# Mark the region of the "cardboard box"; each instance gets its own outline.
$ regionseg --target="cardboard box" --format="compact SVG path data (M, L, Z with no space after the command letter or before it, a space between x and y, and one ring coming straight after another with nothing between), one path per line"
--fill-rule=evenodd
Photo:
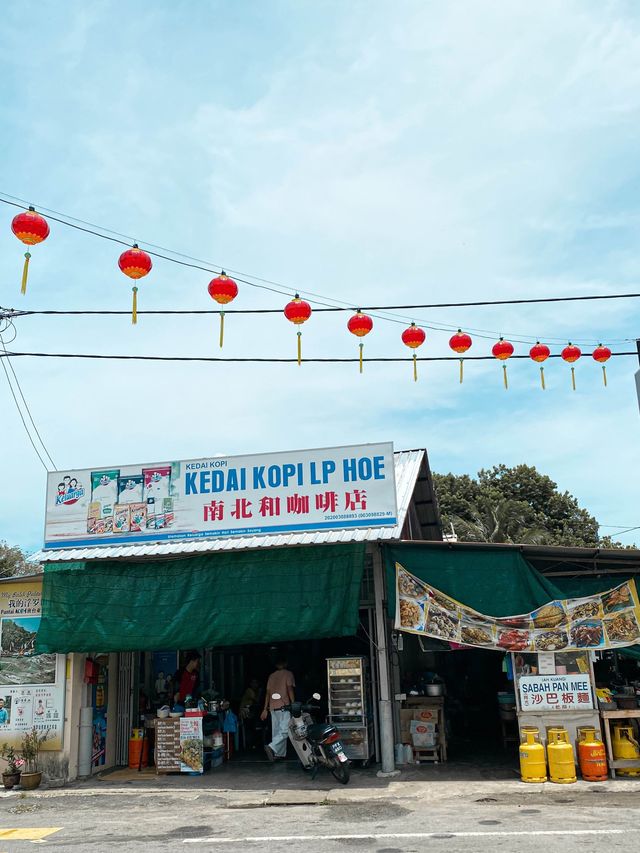
M430 748L435 746L436 742L435 726L432 731L427 724L415 720L411 724L411 734L413 745L419 748Z
M411 734L410 727L413 720L414 711L410 709L400 709L400 738L402 743L409 744L411 743Z
M413 719L423 722L431 722L436 723L438 719L438 709L421 709L413 711Z

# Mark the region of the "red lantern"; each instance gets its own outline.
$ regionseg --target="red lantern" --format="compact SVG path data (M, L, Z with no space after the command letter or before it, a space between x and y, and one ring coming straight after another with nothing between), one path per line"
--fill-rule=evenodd
M357 337L361 338L369 334L373 327L373 320L357 308L357 312L349 318L347 325L348 330ZM363 371L363 342L359 343L359 368L361 374Z
M293 299L285 306L284 311L285 316L288 320L296 325L300 326L309 319L312 313L311 305L300 298L297 292ZM301 347L301 330L297 331L297 353L298 365L301 365L302 358Z
M134 244L132 248L125 251L120 255L118 263L120 270L131 279L137 280L147 275L150 271L152 267L152 262L149 255ZM133 286L132 321L133 325L137 323L137 286Z
M459 354L464 354L472 345L472 341L471 337L458 328L458 332L451 337L449 343L450 348L455 352ZM464 360L460 357L460 383L463 383L463 364Z
M507 359L511 357L514 351L513 345L502 337L500 337L499 341L493 346L492 351L493 356L502 362L506 362ZM508 389L507 368L505 363L503 363L503 376L505 389Z
M29 209L18 214L13 218L11 227L15 236L25 244L29 246L35 245L43 241L49 236L50 230L46 219L36 212L33 207L29 207ZM31 257L30 251L26 251L24 256L25 260L23 267L23 271L21 285L21 292L23 296L26 292L29 262Z
M550 355L550 351L549 347L537 341L535 345L530 350L530 358L536 362L541 364L540 370L542 390L545 390L544 368L542 364Z
M581 351L579 347L572 345L571 342L561 351L561 358L571 365L571 369L572 387L574 391L576 390L575 373L575 369L572 364L577 361L581 356Z
M606 388L607 385L606 367L605 362L608 361L612 354L610 349L600 343L593 352L592 357L596 361L602 365L603 375L603 381Z
M234 300L238 294L238 287L235 281L226 275L223 269L219 276L211 280L208 286L208 292L212 299L222 305L226 305ZM220 311L220 349L223 345L224 329L224 311Z
M413 367L414 381L417 381L417 358L415 350L423 344L426 339L426 333L412 321L410 326L404 330L401 336L402 342L414 351L413 356Z

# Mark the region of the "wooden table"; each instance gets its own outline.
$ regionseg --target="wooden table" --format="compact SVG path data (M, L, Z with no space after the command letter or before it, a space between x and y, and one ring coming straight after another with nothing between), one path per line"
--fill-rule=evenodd
M616 779L616 770L627 769L636 769L640 771L640 759L636 760L614 760L613 755L610 725L611 720L640 720L640 709L635 710L625 710L601 711L600 715L602 719L606 745L608 762L612 778Z

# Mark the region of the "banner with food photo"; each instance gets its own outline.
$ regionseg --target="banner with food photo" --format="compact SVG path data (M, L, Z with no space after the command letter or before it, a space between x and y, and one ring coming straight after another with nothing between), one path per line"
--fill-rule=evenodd
M395 629L405 632L426 635L454 644L506 651L571 651L589 649L597 650L628 646L640 643L640 605L635 582L631 580L601 594L577 599L554 600L527 614L501 617L486 616L450 597L421 580L396 563L396 608Z

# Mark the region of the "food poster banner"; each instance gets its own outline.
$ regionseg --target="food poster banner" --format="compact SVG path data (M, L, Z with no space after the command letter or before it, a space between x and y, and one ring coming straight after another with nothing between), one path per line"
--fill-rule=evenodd
M65 677L65 656L52 653L34 655L35 641L40 622L42 587L41 580L16 582L0 583L0 742L19 748L23 735L34 727L41 733L46 732L48 736L42 748L46 750L58 750L62 748L64 721Z
M599 595L576 599L554 600L527 614L502 617L486 616L464 605L417 578L396 562L396 629L411 633L422 634L455 644L506 651L523 652L546 652L607 649L632 645L640 642L640 609L635 582L629 581Z
M202 773L204 768L203 761L203 740L202 717L182 717L180 720L180 771L187 773Z
M108 544L241 535L255 535L333 529L396 526L397 516L393 444L387 443L247 456L206 458L158 464L61 471L48 474L44 548L79 547Z

